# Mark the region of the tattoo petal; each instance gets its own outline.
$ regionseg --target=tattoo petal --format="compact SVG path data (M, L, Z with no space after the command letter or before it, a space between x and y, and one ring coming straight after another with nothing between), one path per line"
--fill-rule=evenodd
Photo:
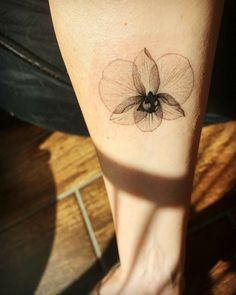
M153 131L154 130L161 124L162 120L162 115L163 115L161 107L155 112L151 113L135 110L134 113L134 120L137 127L141 130L145 132Z
M122 114L120 113L126 112L131 108L132 108L136 105L140 104L141 100L141 97L139 96L133 96L135 97L131 97L125 100L117 106L113 113L118 114Z
M103 72L103 75L99 85L99 89L101 98L107 108L112 112L113 112L116 107L123 101L127 98L139 95L134 85L132 75L132 71L133 63L125 60L118 59L113 61L107 66Z
M179 103L175 101L175 99L171 96L168 94L158 94L162 109L163 113L163 119L167 120L171 120L179 118L185 116L184 110L181 108Z
M137 108L137 104L132 104L134 105L130 105L125 108L125 111L121 112L119 112L116 110L113 112L110 118L111 121L118 124L125 125L131 125L135 123L134 120L134 111L136 106Z
M160 84L158 92L167 93L171 95L179 104L183 104L188 98L191 94L193 86L194 81L192 68L187 58L177 54L166 54L157 60L157 65L159 70L160 80Z
M160 83L159 76L158 68L155 62L146 48L144 48L138 55L135 59L134 61L133 68L133 78L134 84L138 92L142 95L147 95L150 91L154 94L156 94Z

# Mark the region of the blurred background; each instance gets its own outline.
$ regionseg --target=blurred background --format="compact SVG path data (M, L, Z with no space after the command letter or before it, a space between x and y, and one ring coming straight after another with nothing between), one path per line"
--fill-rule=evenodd
M53 28L47 0L2 0L0 8L0 176L0 294L88 294L96 283L118 259L113 223L100 168L94 148L58 48ZM213 71L212 79L199 152L192 199L188 234L186 271L187 283L186 294L236 294L236 196L235 187L236 165L235 153L236 147L235 43L235 21L236 1L226 0Z

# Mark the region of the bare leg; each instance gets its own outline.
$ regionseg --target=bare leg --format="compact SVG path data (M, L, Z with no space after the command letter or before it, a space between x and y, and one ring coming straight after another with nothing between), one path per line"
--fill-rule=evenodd
M92 138L96 146L101 164L115 224L121 266L103 283L100 291L102 295L109 294L180 294L183 288L183 273L184 269L186 228L191 191L192 180L202 120L209 88L210 77L223 1L208 0L112 1L49 0L56 33L60 48Z

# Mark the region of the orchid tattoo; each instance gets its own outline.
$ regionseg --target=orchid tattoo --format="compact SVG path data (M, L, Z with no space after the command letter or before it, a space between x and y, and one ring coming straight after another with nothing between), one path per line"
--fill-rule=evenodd
M100 97L105 105L111 113L110 120L115 123L125 125L130 125L135 124L141 130L145 132L149 132L154 130L161 125L162 120L172 120L186 116L182 106L190 96L193 88L194 81L192 68L187 58L177 54L166 54L155 61L145 47L137 56L133 62L121 59L117 59L109 63L104 70L99 86Z

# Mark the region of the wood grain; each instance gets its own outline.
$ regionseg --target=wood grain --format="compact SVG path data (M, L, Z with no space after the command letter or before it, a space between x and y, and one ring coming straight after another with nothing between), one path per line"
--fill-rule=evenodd
M96 155L94 147L90 138L68 135L58 132L56 132L34 141L28 138L30 144L25 144L18 150L18 145L10 149L15 152L8 156L4 153L0 154L1 167L0 172L1 183L0 190L0 231L28 215L34 210L43 206L48 202L52 201L57 195L79 185L82 182L89 179L100 171L100 167ZM34 131L31 136L34 138ZM24 133L22 139L24 142Z
M54 176L54 180L56 184L57 192L60 193L80 184L83 181L90 178L100 172L100 168L96 154L94 146L91 139L87 137L68 135L58 132L54 132L45 142L40 145L40 150L50 152L49 166Z
M191 203L194 208L195 213L199 212L219 200L226 193L232 189L235 184L236 176L236 122L229 122L227 123L214 125L203 128L200 144L194 182L194 189L192 194Z
M212 280L211 294L214 295L232 295L236 294L236 274L235 270L236 264L236 251L235 254L230 261L222 261L220 260L210 272L210 276Z
M103 253L107 247L114 236L115 233L114 228L110 206L107 195L103 179L101 177L87 186L81 190L81 195L83 200L94 230L96 235L97 239Z
M94 232L100 248L102 255L101 259L103 263L104 276L119 260L117 244L110 206L105 187L104 182L102 176L88 185L81 190L81 195L90 220L92 224Z
M40 211L23 222L0 234L0 243L1 247L0 258L0 294L20 294L58 294L71 284L95 264L96 259L86 230L81 215L76 199L72 196L63 200ZM95 272L99 272L98 266Z

